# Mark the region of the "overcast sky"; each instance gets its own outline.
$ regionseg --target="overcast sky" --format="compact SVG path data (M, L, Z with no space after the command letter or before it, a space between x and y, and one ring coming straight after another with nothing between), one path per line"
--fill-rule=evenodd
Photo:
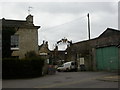
M118 29L118 3L116 2L0 2L0 11L1 9L2 13L0 13L0 18L1 20L4 16L5 19L10 19L25 20L28 14L28 8L29 6L34 7L31 9L31 13L34 17L34 24L41 27L38 31L39 34L38 39L39 45L41 45L44 39L45 40L49 42L49 48L52 49L53 49L57 41L65 37L69 40L72 40L73 42L73 43L81 41L86 40L88 39L87 28L87 16L88 12L90 14L91 30L91 38L93 38L97 37L104 31L108 28ZM63 49L64 48L62 44L59 48L59 49Z

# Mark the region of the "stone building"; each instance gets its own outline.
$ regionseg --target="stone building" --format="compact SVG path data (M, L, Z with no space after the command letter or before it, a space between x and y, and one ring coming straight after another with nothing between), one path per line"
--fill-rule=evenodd
M3 19L5 18L1 19L2 23L2 54L3 58L13 57L20 58L24 58L26 54L27 53L33 51L37 54L38 54L38 28L39 30L40 26L35 26L33 23L33 17L32 15L28 15L26 18L26 20L13 20Z
M63 51L58 50L58 46L56 46L54 50L50 51L48 48L48 43L44 42L43 43L40 47L39 50L39 54L45 54L47 58L48 58L51 63L52 64L56 64L58 65L68 61L74 61L78 62L78 65L84 64L86 68L86 70L104 70L111 70L116 69L116 70L120 69L120 67L118 67L118 64L120 64L120 31L111 28L107 28L100 36L93 39L83 41L74 43L70 43L70 45L68 45L67 49Z
M54 64L56 64L60 65L65 62L66 57L66 53L65 55L66 51L58 50L58 46L57 45L53 51L51 51L51 59L53 60Z
M39 56L46 59L46 60L49 59L51 51L49 50L48 46L48 42L47 41L43 41L43 45L42 43L39 47Z
M58 50L58 46L56 46L54 50L49 50L48 46L48 42L47 41L43 41L43 45L42 43L39 47L39 56L45 59L46 61L47 59L46 63L48 60L49 64L59 64L63 63L66 58L66 51Z
M113 29L109 28L108 28L98 37L90 40L80 41L82 42L73 43L70 47L66 49L67 53L67 60L72 61L73 61L73 60L78 62L81 63L80 60L84 60L85 61L81 61L85 64L86 67L86 70L96 70L96 52L97 48L107 47L114 46L118 46L116 45L120 44L120 31L118 30Z

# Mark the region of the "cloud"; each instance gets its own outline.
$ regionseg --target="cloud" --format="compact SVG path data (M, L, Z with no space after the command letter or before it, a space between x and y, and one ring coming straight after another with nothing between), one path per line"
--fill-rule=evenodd
M41 3L31 3L31 5L36 9L36 13L38 11L42 12L57 13L72 13L77 14L79 13L88 11L93 12L100 12L98 11L110 12L110 13L112 12L110 11L115 12L116 9L115 6L117 3L115 2L110 3L112 2L46 2L48 3L44 2L39 2Z
M39 30L39 45L41 44L43 40L45 40L49 41L50 46L50 49L53 49L54 46L52 45L54 44L59 40L65 37L74 42L76 42L88 39L87 28L87 13L90 13L91 29L91 37L93 38L99 36L106 28L110 27L115 28L117 29L118 23L117 25L118 15L118 3L116 2L10 2L12 3L8 2L3 3L0 3L0 7L2 11L2 16L0 13L0 18L13 19L25 20L25 19L28 14L28 7L30 6L34 7L31 10L32 15L33 13L34 19L34 24L41 27Z
M26 19L24 18L28 15L28 11L26 10L28 10L28 6L27 5L26 7L27 3L17 3L7 2L4 2L0 3L0 5L1 9L2 7L1 13L2 11L2 16L0 16L0 18L4 18L3 17L7 19L23 19L21 20Z
M36 13L35 15L35 19L36 23L34 24L41 23L42 25L42 26L46 27L46 28L55 26L63 24L67 22L71 22L69 21L76 19L76 15L78 17L77 15L62 13L60 14L54 14L42 12L43 13Z

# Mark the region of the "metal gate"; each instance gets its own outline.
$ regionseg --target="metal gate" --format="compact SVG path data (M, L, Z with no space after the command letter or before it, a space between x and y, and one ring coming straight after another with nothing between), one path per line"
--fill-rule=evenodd
M118 62L119 64L118 59L118 55L119 57L118 52L118 48L114 46L110 46L112 47L108 47L100 48L96 49L96 53L97 67L98 70L118 70Z

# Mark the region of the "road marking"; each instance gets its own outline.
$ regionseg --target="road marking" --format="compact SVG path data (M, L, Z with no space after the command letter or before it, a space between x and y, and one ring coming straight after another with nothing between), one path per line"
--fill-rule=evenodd
M104 76L106 75L100 75L102 76L97 76L95 77L82 80L70 82L66 82L55 84L48 85L37 87L33 87L36 88L51 88L60 86L71 85L83 82L88 81L99 78L99 77Z

